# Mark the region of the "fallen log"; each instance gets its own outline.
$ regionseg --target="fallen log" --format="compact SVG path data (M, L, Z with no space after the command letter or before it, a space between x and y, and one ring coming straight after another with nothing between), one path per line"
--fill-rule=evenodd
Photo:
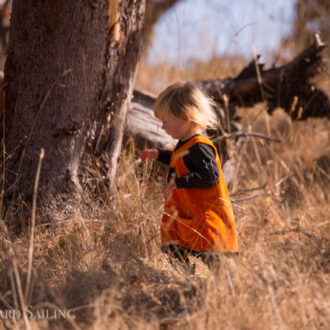
M219 106L215 110L220 120L222 128L218 135L224 135L229 132L236 133L240 131L240 125L234 109L239 106L252 106L259 102L266 102L270 114L277 107L281 107L295 120L302 120L312 117L323 117L330 118L330 104L328 96L311 83L309 79L320 73L323 67L321 52L326 46L316 34L313 43L287 64L277 68L265 70L263 64L259 64L256 57L236 78L221 79L198 81L197 85L216 101ZM170 147L176 142L168 136L161 128L161 123L153 114L153 106L156 96L135 89L128 116L126 134L134 135L139 145ZM226 109L229 111L230 123L230 128L227 127ZM234 137L249 135L241 133Z
M280 107L284 109L294 120L302 120L312 117L325 117L330 118L330 104L328 96L321 90L311 83L309 79L324 71L324 64L322 60L321 52L327 46L321 40L318 34L315 34L313 43L302 51L298 56L285 65L267 70L264 69L264 65L259 63L257 57L245 68L241 72L236 78L230 78L223 81L219 79L213 80L204 80L196 84L222 106L226 106L226 98L229 105L231 117L235 118L235 109L236 105L249 107L259 102L266 102L268 107L268 112L272 113L275 108Z
M162 124L160 120L154 116L153 109L153 105L155 101L155 96L145 92L134 90L134 97L130 105L130 110L127 117L127 124L125 133L126 137L133 135L136 144L138 148L150 147L172 148L177 142L173 139L162 130Z

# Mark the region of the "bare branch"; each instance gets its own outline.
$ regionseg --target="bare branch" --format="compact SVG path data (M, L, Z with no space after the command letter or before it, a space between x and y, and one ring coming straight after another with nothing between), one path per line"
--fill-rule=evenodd
M278 138L273 138L260 133L254 132L238 132L236 133L223 135L216 138L212 140L213 143L217 143L229 138L246 137L255 137L263 139L274 142L280 143L282 141Z
M231 194L231 196L232 196L244 193L260 190L262 190L266 188L267 184L266 183L261 186L257 187L244 190L239 190Z

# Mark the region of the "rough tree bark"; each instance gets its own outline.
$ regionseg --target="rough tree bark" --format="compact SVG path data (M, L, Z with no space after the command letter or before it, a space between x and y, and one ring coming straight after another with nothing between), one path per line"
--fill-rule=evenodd
M111 170L109 177L113 187L126 116L131 95L137 62L140 54L145 6L144 0L95 0L73 1L56 0L20 1L15 0L13 4L10 38L3 85L6 99L6 105L2 120L5 125L4 141L6 166L1 168L5 173L6 201L18 197L30 206L40 149L45 148L45 156L42 164L38 197L41 213L63 207L69 197L76 195L80 190L78 170L87 147L92 152L107 152Z

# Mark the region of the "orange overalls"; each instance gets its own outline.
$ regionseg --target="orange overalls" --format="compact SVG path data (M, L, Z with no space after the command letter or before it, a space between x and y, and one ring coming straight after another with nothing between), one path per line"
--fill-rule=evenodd
M234 215L227 187L221 169L221 163L216 148L210 140L202 136L196 136L172 153L170 167L175 168L177 177L190 173L184 163L183 158L194 144L199 143L203 143L211 146L214 150L219 171L219 182L210 188L206 188L174 189L165 202L165 210L162 218L161 231L162 245L173 244L195 251L221 250L223 252L238 252Z

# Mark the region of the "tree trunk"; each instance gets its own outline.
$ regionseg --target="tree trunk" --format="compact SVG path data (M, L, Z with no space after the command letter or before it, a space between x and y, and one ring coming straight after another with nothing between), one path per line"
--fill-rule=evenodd
M13 6L9 46L4 79L6 99L6 108L4 113L6 125L6 200L13 199L18 196L30 206L40 149L44 148L45 152L40 175L38 199L41 209L48 210L64 206L68 197L79 195L80 189L78 170L87 146L111 152L109 162L113 165L111 180L115 179L116 166L122 139L122 134L133 84L136 66L140 53L145 5L144 0L99 0L67 1L61 0L19 1L15 0ZM105 141L103 145L100 135L110 128L110 140Z

